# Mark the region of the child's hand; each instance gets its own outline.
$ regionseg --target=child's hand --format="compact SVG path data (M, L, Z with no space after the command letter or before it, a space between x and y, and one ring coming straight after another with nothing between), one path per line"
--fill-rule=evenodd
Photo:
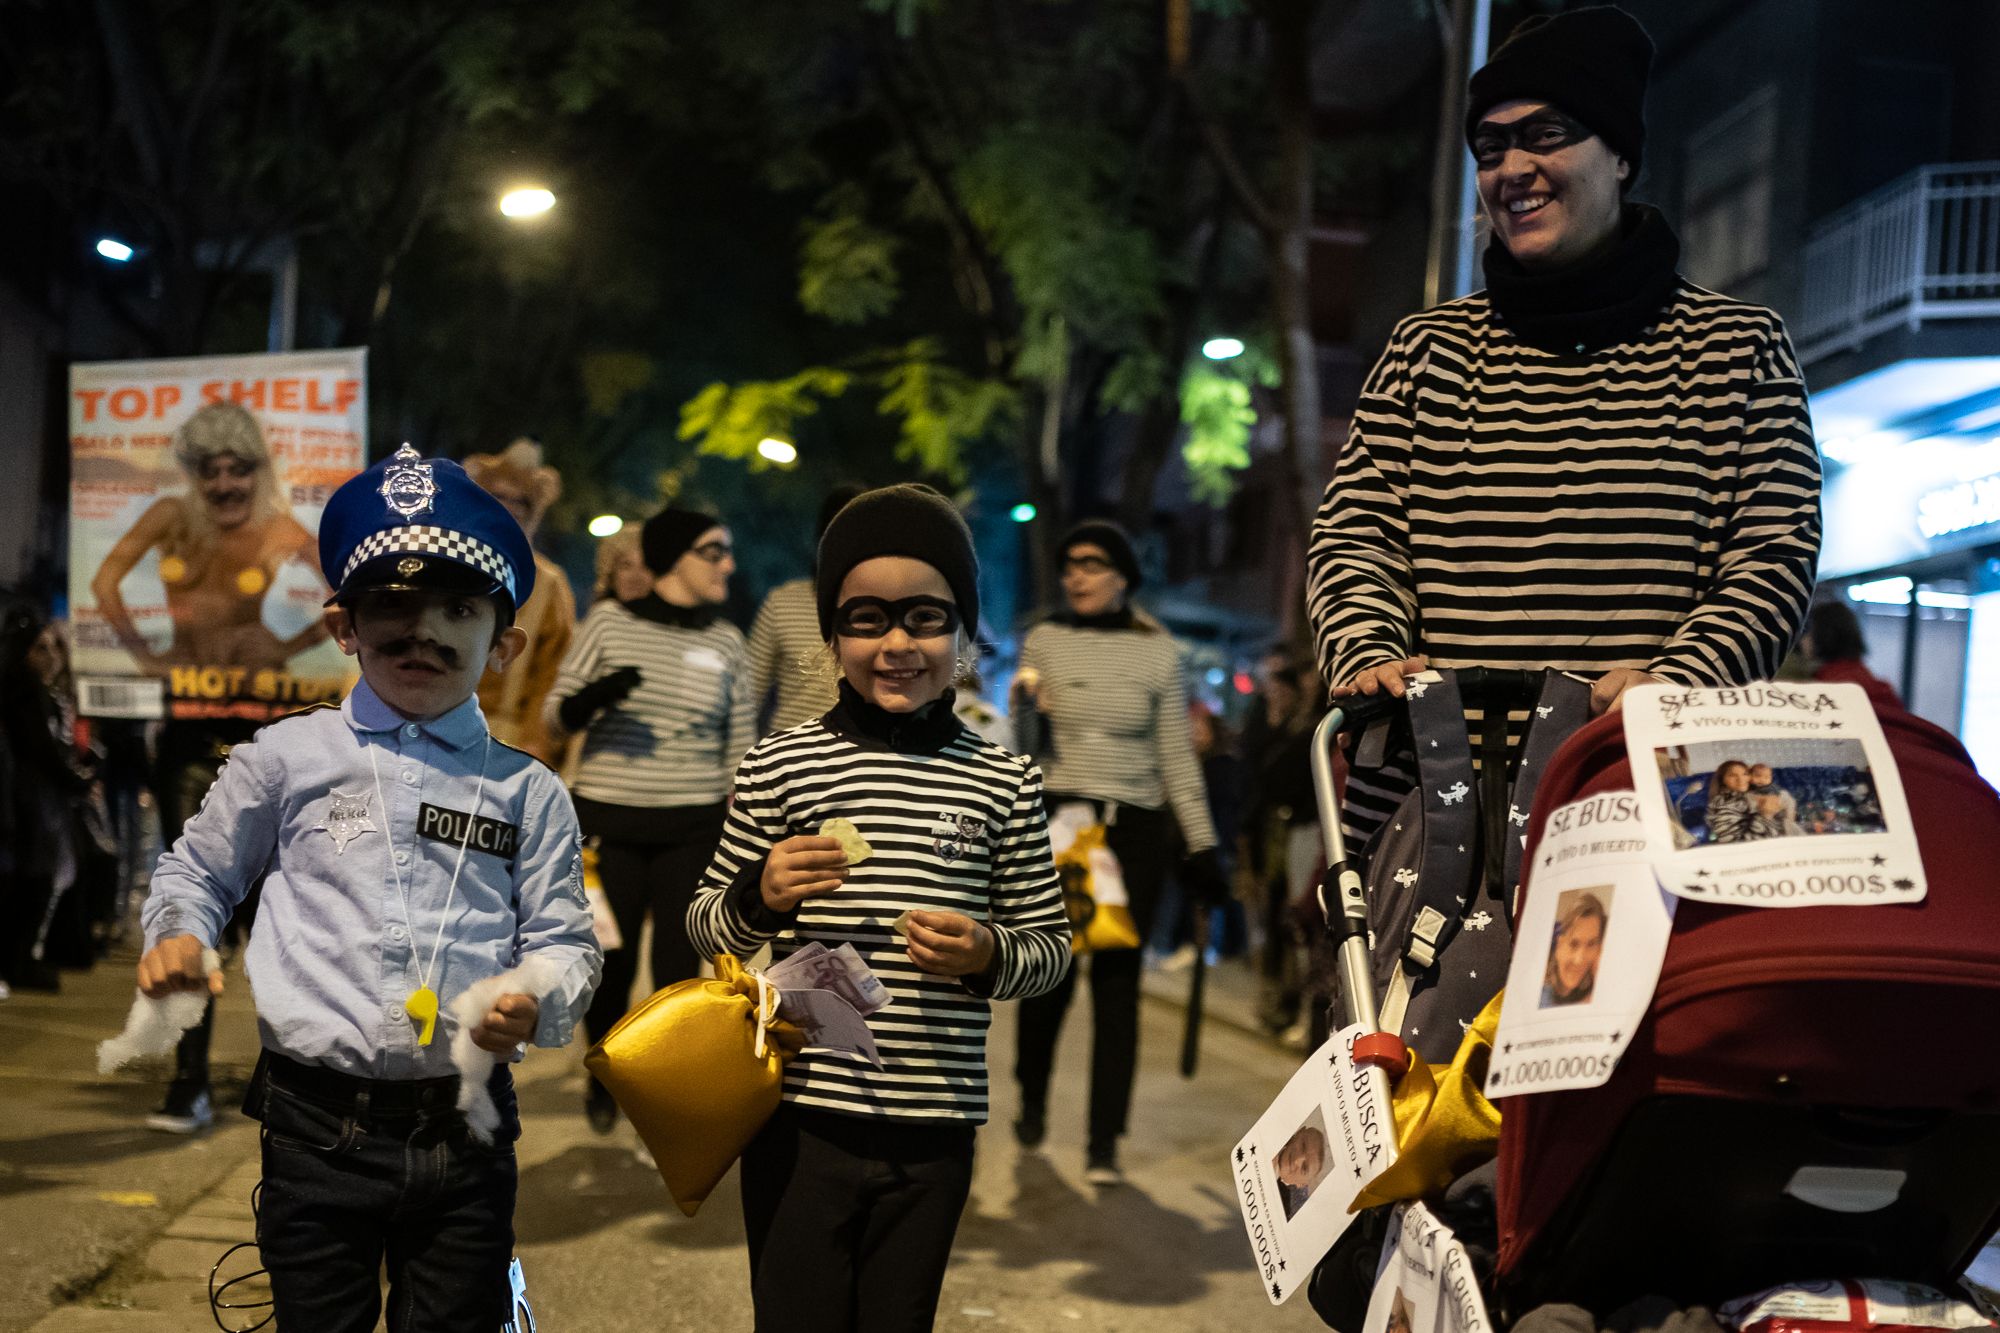
M202 966L203 946L197 938L189 933L164 938L140 960L137 971L138 989L149 998L160 998L177 991L206 991L212 995L220 995L225 987L222 971L205 972Z
M963 976L984 973L990 966L996 949L991 929L963 914L944 911L916 911L908 914L906 931L907 953L913 964L925 972L946 976Z
M781 841L773 847L765 862L760 887L764 903L775 912L786 913L792 911L805 899L832 893L842 887L848 876L847 862L839 841L831 837L797 836Z
M518 1045L531 1041L538 1025L539 1013L538 1001L532 996L517 993L499 996L473 1033L474 1044L495 1055L510 1055Z

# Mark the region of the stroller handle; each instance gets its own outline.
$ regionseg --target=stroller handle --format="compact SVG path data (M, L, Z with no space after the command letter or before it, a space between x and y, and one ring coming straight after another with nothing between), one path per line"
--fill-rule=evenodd
M1327 925L1339 938L1339 974L1346 1016L1373 1031L1378 1025L1378 1008L1371 981L1366 897L1358 870L1348 864L1335 779L1333 757L1339 735L1389 715L1401 701L1381 695L1338 700L1316 728L1311 754L1311 768L1327 869L1318 889L1319 905ZM1329 898L1330 888L1338 893L1338 905Z

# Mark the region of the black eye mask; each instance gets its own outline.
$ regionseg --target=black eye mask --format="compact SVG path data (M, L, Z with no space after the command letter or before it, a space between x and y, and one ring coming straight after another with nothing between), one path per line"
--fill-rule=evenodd
M836 635L849 638L874 639L886 637L893 627L899 626L914 640L949 636L960 627L961 619L957 608L952 602L932 596L915 596L893 601L865 596L852 598L840 605L835 614L834 627Z
M1595 137L1591 130L1553 109L1537 112L1509 124L1482 122L1471 137L1470 149L1477 165L1483 169L1491 169L1500 165L1511 150L1516 148L1535 156L1543 156Z

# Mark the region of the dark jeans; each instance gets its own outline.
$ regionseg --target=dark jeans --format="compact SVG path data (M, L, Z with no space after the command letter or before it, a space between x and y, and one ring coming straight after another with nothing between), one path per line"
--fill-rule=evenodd
M511 1079L501 1065L491 1086L503 1120L493 1145L472 1140L456 1107L456 1078L397 1083L352 1079L266 1054L246 1098L245 1111L262 1121L263 1186L258 1205L257 1239L273 1292L278 1327L325 1333L372 1333L381 1310L380 1275L386 1261L389 1282L387 1320L389 1333L495 1333L511 1315L508 1279L517 1173L513 1147L520 1125Z
M686 916L700 878L712 859L720 839L725 809L715 806L711 816L689 821L686 815L700 812L664 811L663 816L679 817L672 841L640 842L599 838L598 873L622 939L622 946L605 954L601 980L584 1019L590 1040L600 1040L627 1011L638 966L637 951L648 912L652 913L653 936L650 960L654 987L659 988L696 976L700 961L687 934Z
M967 1123L872 1120L795 1107L786 1102L743 1153L741 1182L757 1333L927 1333L933 1325L941 1285L971 1180L975 1130Z
M1091 1151L1110 1151L1126 1130L1137 1060L1139 999L1142 949L1094 952L1089 962L1093 1029L1088 1131ZM1150 936L1161 889L1176 845L1174 822L1168 811L1121 806L1107 829L1107 846L1120 862L1134 919L1142 941ZM1016 1069L1025 1114L1044 1115L1060 1027L1075 992L1077 968L1071 967L1053 991L1020 1001ZM1051 808L1071 798L1051 796Z

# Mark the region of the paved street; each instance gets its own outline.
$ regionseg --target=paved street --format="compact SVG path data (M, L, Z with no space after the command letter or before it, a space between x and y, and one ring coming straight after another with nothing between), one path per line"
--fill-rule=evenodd
M1211 1022L1200 1078L1186 1083L1176 1073L1180 1011L1149 998L1127 1188L1101 1193L1082 1182L1082 1083L1088 1046L1082 1006L1072 1012L1047 1154L1023 1156L1005 1129L1013 1114L1011 1079L996 1077L996 1121L982 1136L975 1186L945 1288L937 1327L949 1330L1142 1330L1309 1329L1319 1325L1302 1301L1272 1311L1250 1273L1249 1252L1221 1164L1229 1147L1282 1084L1293 1059L1261 1040ZM230 1242L249 1235L249 1190L256 1180L254 1129L230 1112L207 1137L186 1143L146 1131L138 1122L157 1096L156 1080L131 1073L100 1081L93 1072L93 1043L119 1026L130 993L123 963L68 977L61 997L20 996L0 1006L7 1053L0 1074L8 1111L0 1128L0 1254L11 1277L0 1297L0 1333L153 1333L212 1330L205 1294L208 1270ZM732 1175L695 1220L680 1219L653 1173L632 1161L628 1128L605 1140L591 1134L580 1116L580 1050L534 1053L520 1071L525 1116L518 1240L539 1322L550 1333L592 1328L725 1330L749 1328L738 1199ZM226 997L217 1044L220 1102L241 1090L256 1042L240 977ZM1011 1006L995 1031L995 1067L1005 1071L1011 1047ZM253 1267L240 1254L224 1275Z

